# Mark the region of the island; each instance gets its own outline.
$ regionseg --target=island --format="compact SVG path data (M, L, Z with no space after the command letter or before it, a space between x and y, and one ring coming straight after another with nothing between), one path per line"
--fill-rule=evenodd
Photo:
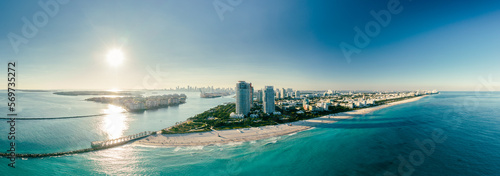
M403 99L397 99L400 101L387 101L387 103L365 108L349 109L345 109L338 113L325 115L312 115L315 113L305 114L303 120L294 121L291 117L287 120L283 119L286 115L278 116L273 116L267 121L263 119L255 118L256 119L247 118L250 120L244 119L234 120L223 118L209 117L205 120L199 120L203 115L198 115L184 122L160 131L140 140L133 142L137 144L171 147L194 146L201 146L225 144L230 143L238 143L266 139L279 136L287 135L291 135L295 133L311 129L318 126L333 124L339 121L346 120L361 115L367 114L380 109L400 104L416 101L428 95L410 97ZM214 115L218 113L224 112L233 105L226 104L202 113L206 115L210 114ZM279 123L280 116L284 123ZM315 118L305 119L308 117L313 117ZM213 120L213 123L208 122Z
M57 91L59 92L55 92L52 94L61 95L70 96L89 95L107 95L124 96L137 95L142 94L142 92L132 91Z
M200 92L200 98L216 98L224 96L227 96L231 94L230 92Z
M172 94L168 95L161 95L145 97L140 96L130 97L96 97L84 99L87 101L91 101L101 103L111 104L116 105L122 107L128 111L139 111L155 109L182 104L186 102L187 96L184 94Z
M235 103L227 103L210 109L204 112L187 119L186 121L177 123L173 126L161 130L141 140L134 142L139 144L150 145L173 146L189 146L212 145L236 142L243 142L264 139L272 137L285 135L307 130L320 125L329 125L339 121L346 120L357 116L366 114L384 108L400 104L416 101L424 97L436 93L395 92L397 93L357 93L359 94L348 93L340 95L328 96L307 96L303 99L278 99L276 102L275 112L269 114L262 111L261 104L254 102L249 115L244 117L231 115L235 110Z
M32 89L20 89L17 91L28 92L52 92L52 90L46 90Z

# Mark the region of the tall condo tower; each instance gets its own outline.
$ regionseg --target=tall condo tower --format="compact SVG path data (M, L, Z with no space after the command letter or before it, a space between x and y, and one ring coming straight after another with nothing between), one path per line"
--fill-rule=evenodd
M246 81L239 81L236 85L236 114L248 115L248 114L250 110L250 92L251 86L250 84L245 82Z
M286 91L283 87L280 91L280 98L283 99L286 97Z
M253 105L253 97L254 89L251 83L249 83L249 90L248 88L249 92L249 105L251 109Z
M260 104L263 100L263 90L258 90L257 93L257 100Z
M275 99L274 90L273 86L265 86L265 88L263 94L263 105L264 113L273 113L275 110Z

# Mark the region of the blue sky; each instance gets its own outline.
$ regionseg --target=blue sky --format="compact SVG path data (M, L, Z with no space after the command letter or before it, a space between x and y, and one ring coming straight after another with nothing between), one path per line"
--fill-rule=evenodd
M179 1L111 1L72 1L59 5L58 13L49 19L26 44L20 44L16 53L7 35L12 32L22 37L23 17L33 22L33 16L44 9L35 1L2 1L0 7L2 25L0 29L0 56L6 65L8 60L18 60L18 86L25 89L97 89L166 88L178 86L209 86L233 87L238 80L252 82L258 89L268 85L301 89L413 90L418 89L459 90L473 90L480 83L479 78L492 75L494 80L500 80L500 32L500 1L463 1L383 0L379 1L357 0L350 1L254 0L242 0L240 4L232 5L226 0L218 1L233 10L223 13L223 21L219 16L212 0L202 1L189 0ZM400 13L391 14L391 20L374 35L367 46L360 49L360 53L352 54L348 62L340 46L342 42L354 45L355 27L365 30L366 24L375 20L370 11L388 10L388 4L399 2ZM120 48L126 57L121 65L112 68L106 61L106 54L114 48ZM151 73L157 68L161 69L162 74ZM44 3L53 1L40 0Z

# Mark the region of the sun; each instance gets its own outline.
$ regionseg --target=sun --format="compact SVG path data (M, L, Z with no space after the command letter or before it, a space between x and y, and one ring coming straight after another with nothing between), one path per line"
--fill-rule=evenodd
M115 67L120 65L123 61L124 60L124 56L123 52L119 49L113 49L109 51L107 55L107 61L110 65Z

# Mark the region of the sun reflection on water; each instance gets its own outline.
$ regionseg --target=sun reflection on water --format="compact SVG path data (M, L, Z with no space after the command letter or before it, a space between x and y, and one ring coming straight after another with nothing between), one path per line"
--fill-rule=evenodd
M139 168L140 162L137 158L137 151L132 146L128 145L124 145L103 150L99 150L98 152L93 152L89 155L89 159L94 161L95 165L95 171L107 175L125 175L141 171ZM127 118L126 110L118 106L108 104L107 108L102 110L101 113L105 114L102 119L102 124L100 128L102 132L106 135L108 139L115 139L124 136L125 131L129 128L130 119Z
M99 173L102 173L106 175L131 175L131 174L143 172L141 165L143 161L138 153L141 153L137 149L129 145L125 145L127 146L122 146L99 151L89 155L89 159L94 161L95 165L94 170Z
M101 130L108 135L108 139L114 139L123 136L124 131L128 129L128 125L126 116L123 112L127 111L126 110L118 106L108 104L108 107L101 112L105 114L107 114L103 117L103 121L101 126Z

